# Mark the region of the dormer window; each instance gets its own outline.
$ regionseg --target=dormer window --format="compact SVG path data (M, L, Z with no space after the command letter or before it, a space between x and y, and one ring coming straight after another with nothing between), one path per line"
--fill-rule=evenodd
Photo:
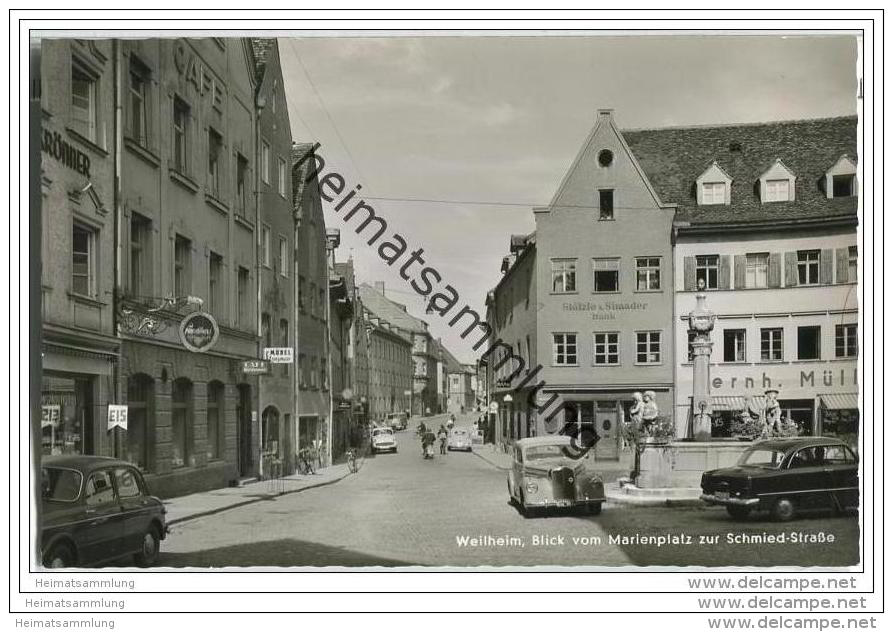
M697 195L697 201L699 205L730 205L730 192L732 181L731 177L714 161L708 168L696 181Z
M704 205L721 204L725 204L726 190L726 182L707 182L702 185L702 199L701 203Z
M855 161L845 155L840 157L836 163L825 173L825 191L828 198L848 197L857 195L857 182L856 177L857 167Z
M795 201L795 185L796 177L784 164L780 159L776 159L772 166L760 176L760 198L763 203Z

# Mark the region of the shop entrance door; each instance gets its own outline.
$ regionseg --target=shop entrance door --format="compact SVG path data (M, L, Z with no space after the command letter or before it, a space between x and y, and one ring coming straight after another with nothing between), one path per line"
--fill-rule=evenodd
M238 429L237 439L238 447L238 465L240 478L250 476L253 472L254 466L251 447L252 441L251 396L251 387L246 384L239 384L238 389L238 400L236 410Z
M600 441L596 444L596 459L619 460L618 427L619 416L616 402L610 402L597 402L595 414L595 429Z

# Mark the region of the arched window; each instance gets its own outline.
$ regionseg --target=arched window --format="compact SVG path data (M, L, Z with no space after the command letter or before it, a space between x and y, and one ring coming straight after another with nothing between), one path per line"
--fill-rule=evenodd
M262 417L262 427L263 451L269 453L278 453L279 441L279 412L274 406L268 406L264 411Z
M154 381L150 376L143 374L129 376L127 385L128 391L128 429L126 433L126 444L124 450L124 459L136 465L142 470L147 471L151 469L154 444Z
M224 408L224 385L218 381L210 381L207 388L207 460L219 459L223 457L224 449L224 432L223 428Z
M191 381L185 378L179 378L173 381L171 411L172 435L172 467L183 467L189 465L193 465L191 421L193 417L193 385Z

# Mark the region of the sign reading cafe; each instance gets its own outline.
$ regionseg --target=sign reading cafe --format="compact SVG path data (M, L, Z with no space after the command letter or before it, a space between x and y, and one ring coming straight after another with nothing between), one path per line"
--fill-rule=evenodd
M217 341L219 334L219 327L212 315L205 312L195 312L186 316L181 322L179 330L181 342L189 350L195 352L204 352L210 350Z

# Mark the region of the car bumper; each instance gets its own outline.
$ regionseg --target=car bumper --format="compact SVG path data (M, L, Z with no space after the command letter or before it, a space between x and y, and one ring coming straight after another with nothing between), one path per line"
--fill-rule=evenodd
M718 497L714 494L703 493L700 497L701 500L711 505L736 506L740 506L751 507L756 505L760 502L758 498L724 497Z

